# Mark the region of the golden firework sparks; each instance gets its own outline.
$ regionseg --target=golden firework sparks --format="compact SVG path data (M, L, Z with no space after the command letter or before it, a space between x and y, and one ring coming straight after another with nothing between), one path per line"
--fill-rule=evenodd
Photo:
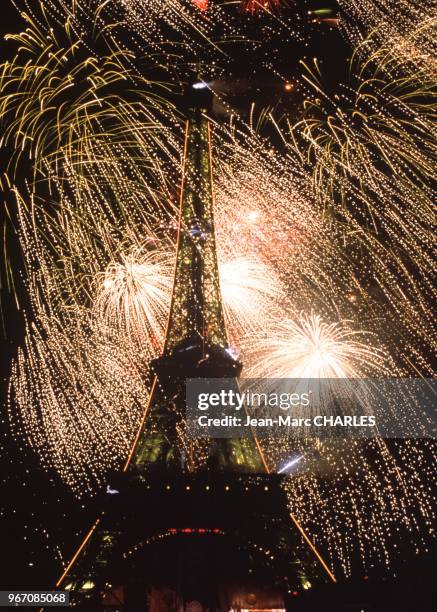
M84 4L80 2L70 30L58 3L46 0L46 15L52 29L43 41L41 22L29 13L29 31L17 38L24 51L3 68L1 112L8 125L7 139L50 187L50 208L44 200L47 190L35 182L27 193L18 194L19 233L25 260L33 324L27 326L26 341L14 365L9 410L17 438L27 438L48 465L54 467L79 494L102 480L107 469L122 466L149 393L147 362L160 348L170 284L167 271L174 258L176 179L180 173L182 128L177 116L150 93L163 91L137 74L134 50L120 50L115 33L102 56L87 54ZM286 157L270 147L246 125L216 126L216 218L218 253L228 326L249 372L265 375L311 373L317 376L408 375L430 372L429 350L433 345L429 299L433 257L429 248L432 106L423 102L430 92L423 72L416 82L409 75L393 84L386 75L403 67L372 47L373 60L381 68L370 77L354 66L358 81L345 87L345 98L332 100L324 93L320 75L312 68L308 116L281 135L288 146ZM278 471L294 452L305 457L286 484L292 511L330 556L332 565L350 574L352 550L359 550L364 565L391 562L398 526L412 534L413 547L424 547L423 534L431 532L433 519L431 444L402 441L389 450L382 440L364 442L297 441L293 446L265 440L263 451ZM161 19L178 33L180 46L194 55L201 41L212 49L213 11L199 12L194 5L175 0L135 2L123 0L100 6L97 24L104 25L108 14L122 16L139 41L155 52L164 69L175 59L176 46L165 44ZM105 85L146 85L145 92L113 97ZM76 92L68 109L62 105L62 96ZM347 529L336 528L340 519ZM307 159L315 163L309 172Z

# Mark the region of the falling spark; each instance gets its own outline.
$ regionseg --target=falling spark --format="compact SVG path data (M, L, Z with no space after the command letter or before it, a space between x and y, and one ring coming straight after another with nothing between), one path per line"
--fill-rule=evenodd
M394 3L389 0L339 0L340 7L344 13L342 24L347 35L357 48L366 40L369 46L368 36L372 34L370 43L373 48L380 49L394 57L394 64L397 68L398 73L405 70L413 76L435 79L437 68L435 49L435 30L437 19L435 7L426 0L416 0L412 1L404 0Z

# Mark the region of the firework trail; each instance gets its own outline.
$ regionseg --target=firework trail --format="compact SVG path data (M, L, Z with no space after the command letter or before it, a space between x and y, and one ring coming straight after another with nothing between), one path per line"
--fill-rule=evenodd
M27 172L28 184L13 187L32 311L25 342L14 367L12 397L23 410L23 426L37 451L73 486L89 489L108 467L114 467L130 446L131 436L148 394L147 372L150 355L160 349L156 342L144 343L143 353L134 350L123 319L113 328L114 303L107 300L100 284L116 274L116 266L126 264L126 253L142 252L148 236L155 241L156 211L170 210L173 196L169 167L173 167L175 155L179 156L179 144L167 126L179 123L170 105L162 96L168 88L160 82L145 79L135 67L135 54L120 46L99 18L99 3L71 3L62 11L59 3L49 2L35 10L27 3L26 32L10 38L21 47L12 62L3 65L0 86L1 114L6 127L2 144L15 150L7 171L13 179L17 165L31 162L32 173ZM149 338L158 325L152 314L148 325L142 325ZM95 391L89 391L94 379ZM120 407L111 415L115 404Z
M362 569L367 570L375 566L389 567L399 555L395 545L400 536L406 542L410 542L413 550L418 553L429 547L429 534L434 534L435 503L432 492L434 479L432 460L436 446L430 441L419 444L413 440L392 441L389 448L381 439L363 441L354 440L342 441L296 441L292 449L288 445L279 453L274 454L279 466L285 465L291 456L304 456L304 460L293 469L285 485L291 509L314 536L316 544L322 546L327 553L328 563L340 573L350 575L358 570L352 560L357 551L362 559ZM280 440L276 439L276 447L282 446ZM272 453L269 445L266 453Z
M414 76L435 79L436 73L436 24L437 14L436 7L425 0L416 0L412 1L404 0L394 3L389 0L378 1L370 0L339 0L339 6L345 14L341 22L347 35L354 45L359 47L363 41L367 39L367 44L385 54L393 55L392 68L402 72L407 71ZM372 33L370 42L367 38Z
M6 126L1 145L9 146L16 152L9 164L10 169L14 170L20 156L31 160L37 179L44 172L43 162L49 163L53 171L58 171L62 155L66 155L73 161L80 157L84 145L110 140L112 147L134 147L136 138L141 133L142 154L149 165L157 164L152 154L164 141L164 126L170 119L169 104L163 99L168 90L164 83L150 80L139 74L134 65L135 56L131 51L121 48L113 37L96 28L90 32L80 27L80 4L73 3L69 14L58 28L54 29L44 10L22 14L28 25L24 32L6 37L20 48L13 61L3 64L0 80L0 112ZM81 31L80 40L75 33L75 27ZM126 143L126 134L132 139L132 143ZM150 152L146 157L147 146Z

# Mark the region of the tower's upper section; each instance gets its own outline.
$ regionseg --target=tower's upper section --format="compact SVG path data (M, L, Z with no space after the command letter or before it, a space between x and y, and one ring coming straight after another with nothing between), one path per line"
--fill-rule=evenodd
M208 104L209 90L200 90L188 98L189 106L185 137L185 146L178 235L177 256L174 287L164 353L169 354L183 341L191 338L202 343L227 347L227 342L221 297L214 230L212 163L210 125L204 113Z

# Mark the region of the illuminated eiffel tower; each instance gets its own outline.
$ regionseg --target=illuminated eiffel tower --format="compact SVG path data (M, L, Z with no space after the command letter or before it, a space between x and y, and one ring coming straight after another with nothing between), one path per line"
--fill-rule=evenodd
M185 387L187 378L237 378L243 366L229 350L221 300L214 231L212 165L210 125L206 117L210 101L208 91L199 91L191 101L187 121L174 285L163 355L151 363L155 376L148 405L123 473L108 486L104 512L90 531L57 584L70 592L71 600L78 610L117 610L125 612L228 612L232 610L285 610L292 593L300 589L316 560L325 565L297 521L293 527L278 475L270 474L256 437L241 439L190 439L185 430ZM314 554L307 560L309 547Z

